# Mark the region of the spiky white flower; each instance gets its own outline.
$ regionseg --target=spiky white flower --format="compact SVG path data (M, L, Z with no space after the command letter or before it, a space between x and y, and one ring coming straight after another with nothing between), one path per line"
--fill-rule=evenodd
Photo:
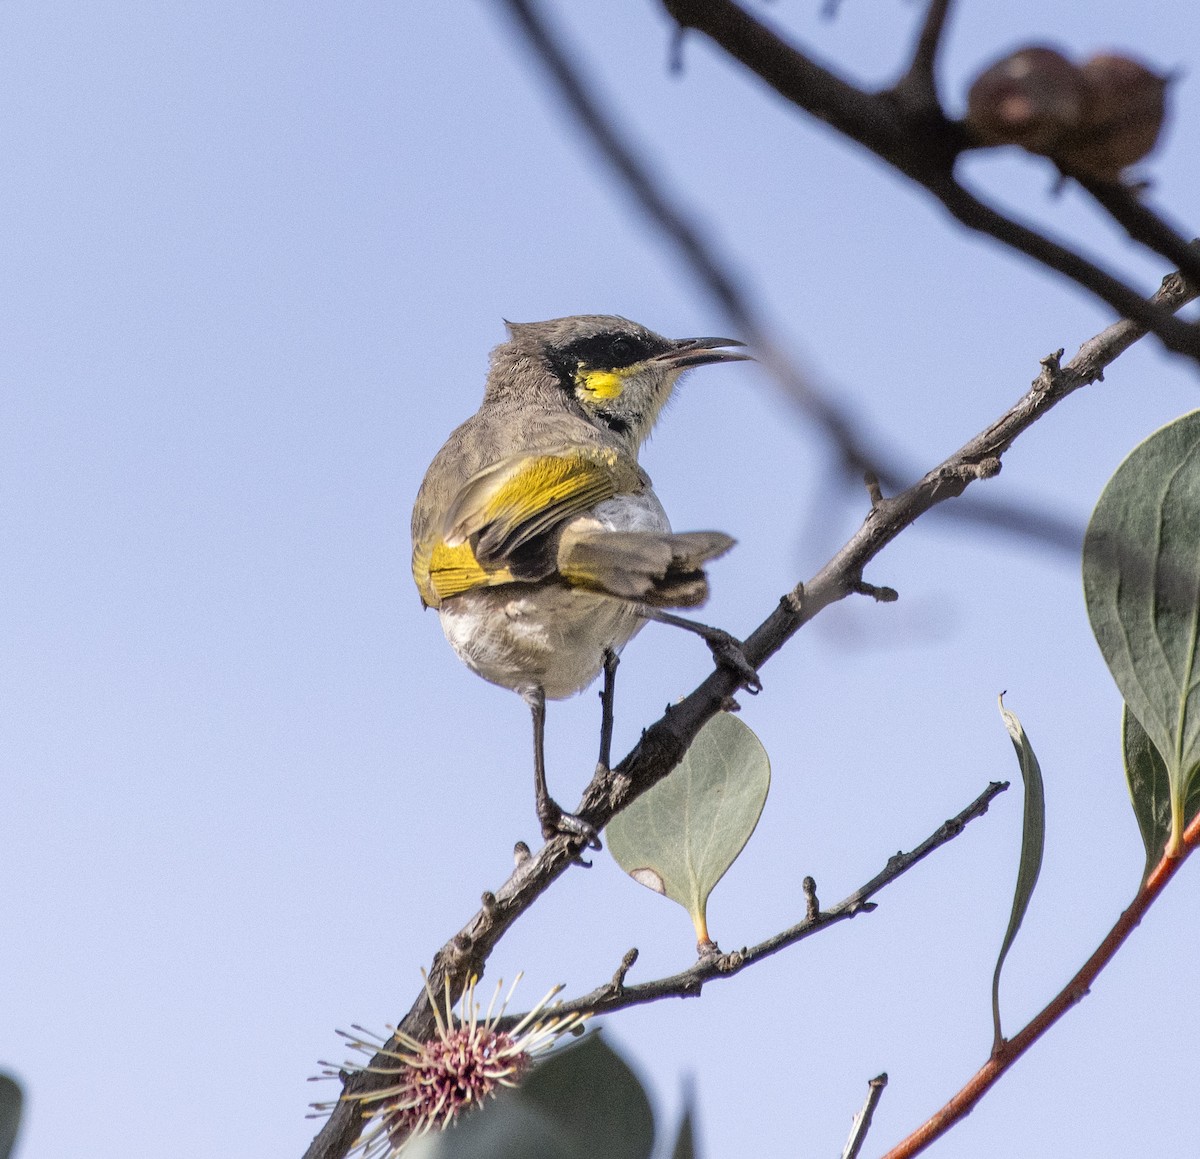
M549 1049L564 1034L574 1031L588 1019L588 1014L555 1014L547 1007L563 987L555 986L512 1028L498 1029L521 974L496 1009L504 983L498 983L483 1017L475 997L477 978L473 976L463 993L456 1017L448 978L440 1005L425 978L437 1034L424 1043L390 1026L387 1039L356 1026L353 1034L339 1031L353 1049L369 1057L366 1063L348 1062L338 1069L326 1063L323 1077L338 1077L344 1073L378 1076L385 1082L371 1082L370 1089L345 1094L335 1102L314 1104L315 1111L329 1114L340 1100L358 1101L368 1125L351 1153L369 1159L397 1155L411 1138L450 1126L461 1113L474 1109L495 1095L499 1088L518 1086L535 1056Z

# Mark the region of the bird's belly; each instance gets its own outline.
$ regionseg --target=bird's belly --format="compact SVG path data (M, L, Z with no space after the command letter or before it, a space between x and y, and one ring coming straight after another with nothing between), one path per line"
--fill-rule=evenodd
M586 688L600 673L605 650L619 651L642 626L643 620L626 603L552 582L535 585L512 585L466 592L444 603L439 610L444 634L462 660L484 679L527 696L540 687L549 699L564 699Z
M471 669L488 681L527 695L540 687L548 699L564 699L586 688L599 675L606 649L619 652L645 621L623 601L550 580L539 584L512 584L470 590L443 602L439 610L443 631L458 655ZM596 505L576 521L618 531L670 532L669 520L653 492L648 489L638 494L615 496Z

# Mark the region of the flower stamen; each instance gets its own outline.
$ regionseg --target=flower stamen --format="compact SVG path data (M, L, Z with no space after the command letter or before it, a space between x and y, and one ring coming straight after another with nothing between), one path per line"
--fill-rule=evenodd
M521 977L519 973L496 1011L503 984L498 982L483 1017L475 997L477 977L472 977L463 994L457 1019L448 978L445 983L443 1004L435 999L424 970L422 974L437 1033L424 1043L390 1026L387 1040L355 1024L353 1035L338 1031L352 1049L370 1057L367 1063L347 1062L339 1069L326 1062L323 1077L344 1077L346 1073L374 1075L390 1081L374 1090L345 1094L336 1102L313 1105L317 1112L330 1112L342 1099L359 1103L368 1125L353 1152L368 1159L397 1155L410 1139L452 1125L461 1113L470 1111L494 1097L500 1087L516 1087L530 1068L534 1056L547 1050L564 1034L577 1031L589 1016L571 1013L541 1018L562 987L554 987L510 1029L497 1029Z

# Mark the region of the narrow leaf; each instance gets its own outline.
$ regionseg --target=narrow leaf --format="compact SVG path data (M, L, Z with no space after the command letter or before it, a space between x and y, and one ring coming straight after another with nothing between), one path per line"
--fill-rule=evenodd
M1083 568L1085 595L1093 631L1116 683L1133 714L1164 761L1169 789L1171 826L1166 848L1173 853L1180 849L1188 794L1200 768L1200 427L1200 411L1191 412L1156 432L1132 451L1109 481L1097 504L1085 538Z
M992 998L994 1029L993 1052L1003 1043L999 1007L999 986L1002 967L1024 918L1039 875L1043 857L1045 830L1044 789L1040 766L1018 717L1005 708L1000 696L1000 713L1016 751L1024 784L1024 809L1022 839L1017 880L1010 918L993 975Z
M607 827L607 841L613 857L633 878L682 905L692 917L699 943L709 942L705 908L710 893L744 847L759 820L771 781L768 755L752 730L734 715L719 712L700 731L677 768L615 818Z
M1126 778L1134 811L1145 848L1146 858L1143 881L1162 858L1172 831L1171 793L1167 766L1145 731L1126 705L1124 710L1122 736ZM1183 823L1185 827L1200 811L1200 778L1195 778L1191 785L1185 807Z

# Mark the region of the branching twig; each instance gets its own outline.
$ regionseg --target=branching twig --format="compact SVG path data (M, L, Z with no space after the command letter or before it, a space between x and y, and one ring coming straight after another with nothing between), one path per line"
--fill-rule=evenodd
M953 176L956 158L972 144L962 128L938 110L913 110L895 93L873 93L857 88L824 69L731 0L662 0L666 11L681 25L704 33L793 104L833 126L844 135L862 145L934 195L959 222L1029 256L1041 264L1060 273L1106 302L1121 316L1135 321L1157 336L1168 349L1200 361L1200 330L1148 302L1138 291L1069 248L1003 214L967 191ZM1174 235L1171 245L1187 247L1187 239ZM1155 249L1166 243L1160 233Z
M892 94L903 100L912 110L939 113L941 109L936 90L935 71L936 58L951 5L951 0L930 0L908 71L892 90Z
M826 607L853 593L865 567L884 547L929 509L961 493L981 475L981 464L996 461L1015 439L1071 392L1101 377L1103 369L1145 333L1133 323L1123 320L1091 339L1067 365L1060 367L1057 356L1044 360L1042 372L1027 393L995 422L909 489L873 505L862 526L811 580L781 598L777 607L745 641L744 655L758 670L791 636ZM600 831L625 805L669 774L702 726L737 689L739 676L718 667L693 692L645 730L639 743L613 771L595 775L576 811ZM471 973L478 974L500 938L549 886L571 866L577 849L569 839L559 836L519 863L510 878L435 956L428 981L433 993L442 993L448 977L454 990L460 990ZM340 1102L307 1151L304 1159L343 1159L362 1127L360 1102L351 1099ZM424 1041L433 1032L433 1016L423 990L398 1028L407 1035ZM1155 298L1165 309L1177 309L1197 293L1174 274L1166 279ZM346 1093L368 1092L384 1080L365 1071L347 1078Z
M700 994L705 983L715 979L732 977L746 968L831 926L873 909L871 898L937 849L961 834L969 822L984 815L993 799L1009 787L1008 782L992 782L971 804L943 824L910 852L894 854L878 874L829 910L806 915L804 919L754 946L730 953L704 954L688 969L667 977L631 986L625 983L625 962L613 980L578 998L555 1004L554 1014L586 1013L602 1014L671 997L694 997ZM518 1022L522 1015L514 1015L513 1020Z
M1001 1041L989 1060L947 1104L916 1131L887 1153L882 1159L909 1159L922 1151L968 1114L1005 1071L1069 1010L1086 996L1095 980L1139 923L1187 857L1200 843L1200 816L1196 816L1184 834L1184 854L1178 858L1164 856L1141 887L1133 900L1090 958L1054 999L1013 1038Z

